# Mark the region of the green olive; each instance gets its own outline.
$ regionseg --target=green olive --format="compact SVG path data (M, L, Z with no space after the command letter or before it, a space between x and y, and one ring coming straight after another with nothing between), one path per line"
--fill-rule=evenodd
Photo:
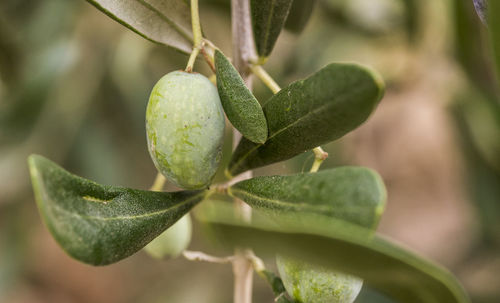
M144 248L147 253L153 257L159 259L170 257L174 258L179 256L188 246L191 240L192 230L192 222L189 214L187 214L174 224L152 241Z
M279 272L286 290L289 295L299 302L304 303L353 303L361 289L363 283L361 279L328 269L312 265L296 259L279 255L276 258Z
M161 78L153 88L146 111L146 127L149 151L156 168L167 178L181 188L190 189L199 189L207 187L211 182L216 172L221 156L225 123L224 115L221 103L216 87L204 75L179 71L174 71Z

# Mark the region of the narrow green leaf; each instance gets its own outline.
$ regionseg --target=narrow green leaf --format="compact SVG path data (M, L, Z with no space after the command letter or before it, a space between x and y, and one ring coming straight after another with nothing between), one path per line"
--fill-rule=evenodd
M317 173L304 173L287 176L268 176L252 178L238 183L229 188L230 194L241 199L253 207L272 216L279 216L285 212L295 216L298 223L305 213L312 213L344 220L368 228L375 228L384 209L386 198L386 191L382 180L376 172L362 167L342 167L333 169L323 170Z
M421 18L421 13L420 9L421 1L417 0L402 0L405 7L406 16L405 17L405 25L408 36L410 42L417 42L420 25L422 17Z
M254 38L258 55L263 58L268 57L272 50L285 22L293 0L251 0L250 4L251 6L251 13Z
M46 158L36 155L31 155L28 160L32 182L37 204L42 217L50 232L63 249L72 257L83 262L94 265L104 265L116 262L135 253L173 224L204 198L206 191L184 191L171 193L161 192L153 192L101 185L71 174Z
M496 62L496 68L498 84L500 85L500 1L496 0L490 0L488 3L488 22L494 57L494 61Z
M186 53L190 53L193 45L192 39L190 9L189 2L182 0L125 0L121 1L113 0L86 0L91 4L115 20L148 40L174 48Z
M339 138L357 127L365 121L373 111L383 95L384 87L381 78L367 68L354 64L334 63L327 66L304 80L294 82L270 98L263 108L267 120L269 131L268 139L264 145L258 145L244 138L240 142L234 153L228 169L229 175L235 175L247 170L292 158L301 153Z
M317 173L304 173L288 176L272 176L258 177L240 182L229 188L229 193L243 200L266 215L279 220L281 215L285 213L290 217L294 217L294 222L303 224L307 228L311 214L327 218L337 218L375 231L375 229L385 206L386 196L385 188L381 179L376 172L362 167L341 167L333 169L324 170ZM306 263L288 261L295 265L294 269L303 268L299 272L307 275L309 269ZM359 281L358 279L335 272L331 277ZM288 288L289 294L294 293L288 279Z
M260 255L271 254L269 255L281 254L363 278L365 284L400 302L409 303L464 303L469 302L468 296L454 276L441 267L379 236L374 236L369 230L334 219L322 220L320 215L304 214L310 220L307 227L301 222L296 222L295 217L284 214L267 221L256 210L252 214L252 224L246 223L237 218L232 205L228 203L203 203L196 211L196 218L211 225L210 231L218 242L229 247L242 246L253 248Z
M237 71L230 62L220 51L216 50L215 55L215 62L217 81L217 87L225 113L233 125L244 137L253 142L262 144L266 141L268 131L267 126L267 122L260 104L251 92L246 86L243 80Z
M488 35L477 34L488 29L481 23L474 10L472 1L455 1L453 6L454 10L455 41L456 55L459 62L465 70L465 74L472 82L483 90L494 95L498 86L495 77L494 66L490 57L483 54L490 54L489 43L485 43Z
M471 89L467 91L462 91L458 94L459 98L455 105L460 121L466 129L461 133L463 138L471 137L470 138L472 144L467 148L473 148L478 157L482 158L481 162L493 169L495 169L500 173L500 104L496 100L491 98L482 91Z
M294 0L291 7L285 24L285 28L290 31L297 34L302 32L309 20L316 2L316 0Z

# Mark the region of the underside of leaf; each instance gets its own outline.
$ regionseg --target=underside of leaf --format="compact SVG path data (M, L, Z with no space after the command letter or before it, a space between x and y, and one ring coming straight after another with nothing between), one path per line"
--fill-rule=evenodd
M412 303L468 303L470 300L460 284L453 275L441 267L379 236L374 236L369 230L332 218L325 220L313 215L305 215L303 222L297 223L296 216L285 214L267 221L258 210L253 212L251 223L247 223L236 217L232 204L211 201L200 206L195 213L198 219L211 226L211 234L216 237L217 241L225 245L230 249L240 246L250 247L257 251L260 256L282 254L324 267L339 271L362 278L365 284L399 302ZM303 224L309 219L309 224Z
M150 41L171 47L188 54L190 53L193 45L192 39L189 2L182 0L86 0L91 4L116 21Z

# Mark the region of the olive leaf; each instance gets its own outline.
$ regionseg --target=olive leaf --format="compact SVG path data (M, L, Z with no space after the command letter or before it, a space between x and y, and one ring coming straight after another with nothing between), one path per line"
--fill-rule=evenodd
M500 86L500 1L496 0L490 0L488 3L488 18L487 18L493 52L494 60L496 63L496 71L498 83Z
M204 198L206 191L184 191L171 193L161 192L154 192L102 185L96 183L71 174L46 158L36 155L31 155L28 160L32 182L37 204L43 220L54 238L69 255L82 262L94 265L104 265L116 262L135 253L173 224Z
M230 62L220 51L216 50L215 55L215 62L217 81L217 86L223 108L228 118L236 129L245 137L251 141L260 144L266 142L268 130L267 127L267 122L260 104L251 92L246 86L243 80L237 71Z
M241 199L251 206L274 217L287 213L296 216L296 221L300 223L304 213L311 213L344 220L368 228L375 228L384 209L386 198L386 192L383 182L380 177L375 171L361 167L342 167L324 170L316 173L304 173L287 176L268 176L258 177L242 181L232 186L228 189L229 194Z
M470 139L471 143L468 148L474 150L474 154L482 158L482 162L489 167L495 169L500 172L500 136L498 135L500 130L500 104L480 90L469 89L471 90L461 92L455 103L455 113L457 118L460 123L460 126L464 128L462 132L464 138Z
M260 213L279 220L283 213L293 218L296 224L302 223L306 229L310 221L303 221L305 214L312 214L320 216L324 219L336 218L374 230L384 209L386 198L386 191L383 183L377 172L361 167L341 167L333 169L323 170L317 173L304 173L287 176L267 176L248 179L235 184L228 189L229 194L241 199L260 212ZM268 281L274 289L283 284L281 280L271 279L266 276ZM280 288L274 291L276 296Z
M483 31L488 30L476 17L471 1L456 1L454 5L455 35L455 40L456 56L459 62L465 70L465 73L474 84L483 90L488 92L493 95L498 87L497 83L494 78L494 67L493 62L489 56L477 55L491 53L490 44L486 43L487 35L478 35L477 33Z
M251 0L250 2L253 31L256 48L258 55L262 58L268 57L272 50L285 22L293 0Z
M457 132L461 134L460 147L469 164L469 170L467 174L467 181L470 187L470 191L476 201L478 208L477 216L480 223L481 232L484 236L485 241L491 241L491 243L499 243L500 237L500 214L498 200L500 196L500 139L498 135L500 131L500 103L494 98L483 90L475 88L469 88L458 93L451 109L458 128Z
M124 0L120 1L114 0L86 0L91 4L101 11L121 24L147 39L153 42L160 43L186 53L190 53L193 45L192 39L190 9L189 2L185 0Z
M233 155L227 171L229 175L235 175L250 169L289 159L301 153L339 138L362 124L373 111L383 95L384 89L383 82L380 77L370 70L357 64L335 63L328 65L306 79L294 82L270 98L263 108L267 120L269 135L265 144L259 145L242 138Z
M331 218L322 221L322 216L305 213L300 223L296 221L297 216L284 213L269 220L256 209L252 214L252 223L247 223L236 217L234 207L231 203L210 202L201 204L195 211L196 217L210 227L209 231L215 241L231 249L236 246L253 248L260 256L282 254L314 264L363 278L366 285L375 289L400 302L411 303L456 303L465 303L470 302L466 293L453 275L441 267L379 236L373 235L371 231L344 221Z
M403 4L405 8L405 12L406 16L404 24L405 26L409 41L412 42L417 42L418 36L418 32L420 28L421 18L422 13L419 7L421 1L417 0L403 0Z
M293 2L284 26L285 26L285 29L297 34L303 31L309 20L316 2L316 0L293 0Z

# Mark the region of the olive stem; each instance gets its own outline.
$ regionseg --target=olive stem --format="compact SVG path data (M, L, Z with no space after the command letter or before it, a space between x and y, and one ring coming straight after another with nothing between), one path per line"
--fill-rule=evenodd
M250 0L231 0L232 43L233 49L233 63L243 79L247 87L251 90L252 79L249 67L249 62L256 58L255 48L252 31L250 7ZM252 303L253 265L247 256L251 250L244 248L235 248L235 259L232 266L234 277L234 284L233 303ZM236 207L239 215L246 221L251 220L251 208L241 200L235 199ZM233 129L233 143L235 147L242 135L237 130ZM249 179L252 175L252 171L245 172L236 178Z
M194 64L198 55L200 51L200 49L196 47L194 47L192 52L189 58L185 71L190 73L193 70Z
M202 47L203 38L201 28L199 15L198 0L191 0L191 19L192 23L193 41L193 49L189 58L185 71L188 72L192 72L196 59Z
M213 256L199 251L192 251L185 250L182 254L185 259L192 261L202 261L211 263L226 264L231 263L233 262L235 258L234 256L220 257Z
M214 74L216 73L214 59L213 54L210 54L208 53L206 48L204 47L202 47L201 50L202 55L203 55L206 62L207 63Z
M232 33L232 50L233 64L244 80L250 80L249 73L249 62L253 62L258 60L252 30L250 7L250 0L231 0L231 11Z
M240 262L239 257L236 255L221 257L213 256L200 251L192 251L186 250L182 252L182 256L186 259L190 261L196 261L212 263L219 264L233 264ZM263 261L258 257L250 250L245 250L243 253L244 256L253 269L264 281L269 282L265 274L266 268Z
M212 53L217 49L219 49L213 42L206 38L203 39L204 45L205 45L209 47L212 51Z
M266 270L264 263L260 258L256 256L254 252L250 250L251 251L248 251L246 255L248 259L249 260L251 261L253 268L256 272L260 274L262 272Z
M237 257L233 255L224 257L219 257L210 255L200 251L192 251L186 250L182 252L184 258L190 261L202 261L211 263L226 264L234 262ZM266 269L263 261L252 252L254 251L245 251L245 257L251 262L253 269L258 273L263 273ZM264 278L265 280L265 276L261 276Z
M319 169L324 160L328 157L328 153L323 150L320 146L317 147L313 149L313 150L315 157L315 159L312 166L310 170L310 172L317 172Z
M154 182L150 189L152 191L162 191L163 188L165 183L166 179L162 174L158 172Z
M251 64L250 67L251 71L275 94L281 90L280 86L273 79L261 65L255 64Z

